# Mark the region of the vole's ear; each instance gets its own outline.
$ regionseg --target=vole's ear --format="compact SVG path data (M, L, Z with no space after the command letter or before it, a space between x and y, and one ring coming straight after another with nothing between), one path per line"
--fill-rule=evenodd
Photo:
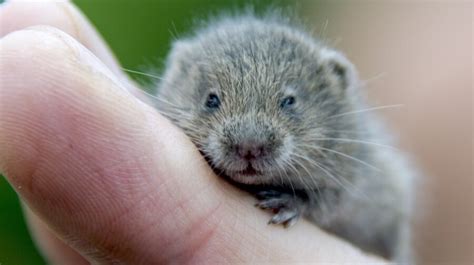
M186 80L192 79L192 75L195 74L195 67L193 63L193 55L191 42L187 40L180 40L176 41L172 44L171 50L167 58L165 70L162 78L158 82L156 90L158 95L165 97L171 96L174 91L181 86L182 82Z
M320 55L322 60L321 62L323 66L328 72L332 74L332 81L338 83L340 87L346 90L351 89L357 87L358 81L358 75L353 64L341 53L327 48L323 48Z
M189 70L192 65L190 62L192 61L192 56L191 45L188 41L184 40L180 40L173 43L170 55L168 56L167 63L168 69L173 68L176 70L180 70L178 72L186 74ZM172 72L176 72L178 71L170 71Z

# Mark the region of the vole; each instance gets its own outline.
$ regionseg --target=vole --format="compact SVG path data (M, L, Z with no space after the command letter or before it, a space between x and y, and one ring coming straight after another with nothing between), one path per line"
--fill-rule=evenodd
M362 249L393 260L408 262L410 258L410 229L412 173L403 156L389 146L389 135L371 113L362 96L361 86L354 66L342 53L324 44L282 15L259 16L247 14L221 18L196 31L193 35L176 40L166 62L166 67L157 86L157 108L187 134L217 173L256 196L260 208L273 210L274 214L269 223L291 226L301 217L305 217L319 226L351 242Z

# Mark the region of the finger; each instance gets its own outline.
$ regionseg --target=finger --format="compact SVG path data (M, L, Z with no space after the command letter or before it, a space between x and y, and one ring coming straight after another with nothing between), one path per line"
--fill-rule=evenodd
M189 171L180 172L189 176L188 181L182 183L177 179L165 179L175 166L185 168L183 160L167 165L165 153L191 161L199 161L198 153L181 148L180 142L186 139L163 119L156 121L155 112L136 100L124 91L117 88L120 84L110 71L70 37L51 29L39 31L30 29L13 33L1 39L1 69L2 75L0 100L0 168L32 210L65 240L73 245L89 258L108 260L119 259L134 261L139 257L150 259L157 256L155 242L171 241L176 234L150 232L151 227L158 223L169 226L187 222L186 212L178 211L182 219L178 223L170 217L183 201L200 193L185 192L191 185L199 191L207 190ZM218 199L206 203L207 198L199 198L203 204L189 209L198 209L204 214L217 205ZM210 176L203 166L194 173ZM157 140L174 139L166 144Z
M109 69L117 75L121 76L123 73L120 69L119 65L107 46L96 31L77 8L68 1L22 1L8 0L0 9L0 16L2 24L0 28L0 36L4 36L11 32L32 26L39 25L48 25L60 29L73 37L86 47L108 66Z
M0 7L0 19L1 23L0 32L0 37L17 30L36 25L48 25L60 29L73 37L83 45L102 61L121 81L126 89L130 90L136 97L145 102L149 103L150 99L138 87L122 70L120 65L108 46L80 10L69 1L64 0L60 1L37 1L39 2L28 1L10 0Z
M35 215L27 206L23 206L25 216L27 220L30 231L39 239L37 246L41 251L43 253L49 253L44 257L48 264L55 265L55 264L59 265L68 264L75 265L90 264L85 259L74 250L68 246L53 233L42 220Z
M40 2L22 1L10 1L0 6L0 37L14 31L35 25L49 25L63 30L77 39L98 57L117 75L122 77L124 82L128 84L127 87L133 87L134 85L122 72L115 58L95 30L79 11L68 1L44 1ZM31 226L30 228L33 237L36 241L45 258L50 261L50 264L76 264L79 255L58 239L53 239L57 236L43 225L35 225L42 222L35 216L30 214L26 214L27 223ZM133 92L138 90L131 89ZM67 261L69 257L71 261Z
M119 65L110 50L94 28L77 8L68 1L44 1L40 2L22 1L9 1L0 7L0 37L14 31L35 25L49 25L58 28L72 36L88 48L118 76L123 78L122 81L129 90L143 101L147 102L147 96L139 90L135 88L135 84L122 72ZM39 226L31 230L33 238L37 241L41 243L42 252L46 259L50 259L52 264L75 264L77 254L73 254L74 250L64 251L68 247L60 242L62 240L49 240L56 236L51 233L49 229L43 229L43 226ZM34 224L40 222L35 216L29 215L25 215L28 224ZM71 254L71 262L66 262L68 254ZM52 262L58 259L60 257L61 262ZM27 220L32 217L35 220Z
M377 262L348 245L303 222L287 231L265 225L267 216L253 208L248 199L215 177L187 137L149 107L132 97L124 90L119 89L121 82L83 47L68 36L56 30L42 28L15 32L0 40L0 83L0 170L32 210L63 240L76 249L90 261L101 263L153 264L171 262L181 263L280 262L310 261L339 262Z

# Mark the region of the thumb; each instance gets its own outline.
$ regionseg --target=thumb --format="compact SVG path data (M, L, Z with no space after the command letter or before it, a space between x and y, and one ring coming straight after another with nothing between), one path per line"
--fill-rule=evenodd
M212 175L207 166L184 136L150 108L138 101L125 90L115 88L121 85L114 76L90 53L66 34L50 28L34 28L13 33L0 40L0 66L1 78L0 99L0 171L5 174L12 185L32 210L66 241L90 259L128 261L136 264L138 260L155 260L166 259L166 254L155 249L174 248L177 253L209 233L215 220L208 218L219 205L219 192L211 192L205 196L201 196L203 190L213 189ZM185 235L190 240L179 242L180 246L173 246L173 241ZM173 178L176 173L181 174L181 178Z

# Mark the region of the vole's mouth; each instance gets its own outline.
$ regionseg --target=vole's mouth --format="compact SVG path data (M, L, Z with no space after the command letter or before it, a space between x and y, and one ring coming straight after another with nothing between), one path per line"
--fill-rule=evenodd
M238 171L237 173L244 176L250 176L261 175L262 173L254 168L251 164L249 164L246 169L242 170L243 171Z
M259 184L265 182L268 176L267 176L266 172L255 168L250 162L245 169L230 171L227 172L227 176L231 178L233 181L244 184L252 184L250 185Z
M216 167L212 160L212 156L208 155L201 151L205 159L212 168L216 175L222 175L226 178L232 179L234 181L239 183L250 184L254 184L261 183L266 174L266 172L255 168L252 163L248 163L244 169L235 169L231 167Z

